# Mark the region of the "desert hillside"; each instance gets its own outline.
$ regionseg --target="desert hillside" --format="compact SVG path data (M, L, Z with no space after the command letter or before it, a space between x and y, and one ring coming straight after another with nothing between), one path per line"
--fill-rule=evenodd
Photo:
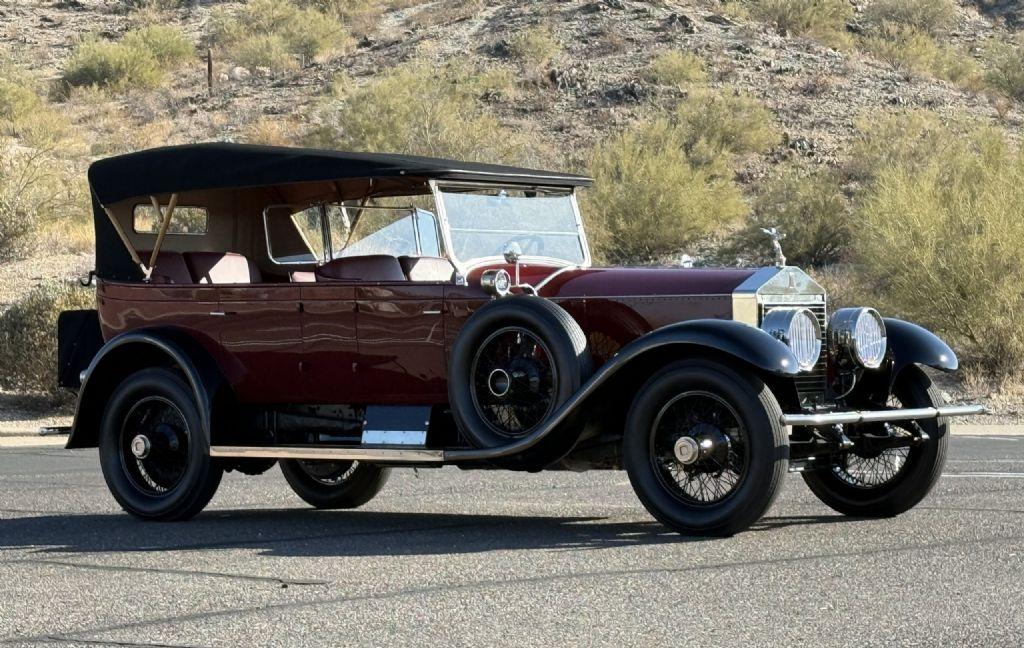
M588 172L599 181L583 200L599 258L614 263L677 263L684 255L697 263L762 263L769 248L758 232L761 225L778 225L787 232L789 258L822 278L838 303L869 301L933 327L963 347L969 366L964 387L1012 410L1016 391L1009 380L1024 363L1024 330L1014 317L1024 286L1024 164L1020 155L1024 60L1017 29L1024 25L1024 12L1017 2L933 0L539 0L531 2L371 0L0 0L0 345L0 389L45 392L47 365L23 362L26 348L53 353L47 317L63 305L88 302L88 294L59 282L88 272L92 242L85 168L96 158L163 144L215 140L394 151L519 163ZM940 308L928 303L940 291Z

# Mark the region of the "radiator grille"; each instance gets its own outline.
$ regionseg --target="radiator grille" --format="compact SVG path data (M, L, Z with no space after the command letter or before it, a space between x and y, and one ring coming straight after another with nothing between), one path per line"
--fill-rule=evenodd
M823 343L822 353L816 366L809 372L799 374L794 381L802 406L807 407L813 407L823 404L825 400L827 384L827 366L825 348ZM760 316L761 320L770 311L779 308L805 308L811 311L817 319L824 337L827 325L827 308L825 302L803 303L776 303L762 304L760 308Z

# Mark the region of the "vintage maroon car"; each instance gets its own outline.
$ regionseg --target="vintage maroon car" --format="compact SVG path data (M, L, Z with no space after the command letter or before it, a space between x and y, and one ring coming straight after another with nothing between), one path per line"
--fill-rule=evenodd
M801 471L812 491L832 508L855 516L892 516L922 500L940 475L948 444L948 417L981 412L977 406L946 406L922 366L953 372L958 360L947 345L924 329L865 308L840 309L828 317L825 291L806 274L780 260L776 267L751 269L593 268L575 194L591 180L575 175L420 157L216 144L161 148L98 161L88 171L95 210L97 309L63 313L60 322L59 372L62 385L80 390L69 448L99 447L102 470L113 495L126 511L147 519L185 519L207 505L226 470L256 475L279 463L290 485L305 501L322 508L359 507L381 490L391 466L446 466L519 470L625 468L642 503L666 526L687 534L731 534L756 522L774 500L786 471Z

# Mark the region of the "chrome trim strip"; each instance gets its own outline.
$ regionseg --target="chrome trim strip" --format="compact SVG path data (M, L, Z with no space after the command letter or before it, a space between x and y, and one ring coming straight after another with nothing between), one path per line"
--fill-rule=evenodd
M965 416L984 414L988 412L987 408L981 405L962 405L933 408L914 408L890 410L833 412L816 414L782 414L781 421L783 425L792 426L816 426L880 422L903 420L929 419L942 417Z
M431 450L419 448L351 447L301 447L289 446L267 447L223 446L210 446L210 456L216 458L266 458L287 459L384 462L435 463L445 462L445 453L441 450Z

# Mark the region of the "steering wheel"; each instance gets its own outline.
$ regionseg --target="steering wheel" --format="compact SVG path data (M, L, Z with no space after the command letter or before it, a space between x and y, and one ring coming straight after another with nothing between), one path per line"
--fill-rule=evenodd
M531 234L525 234L509 238L502 244L501 249L503 250L508 247L511 243L518 243L524 255L529 255L540 256L544 249L545 240L540 236Z

